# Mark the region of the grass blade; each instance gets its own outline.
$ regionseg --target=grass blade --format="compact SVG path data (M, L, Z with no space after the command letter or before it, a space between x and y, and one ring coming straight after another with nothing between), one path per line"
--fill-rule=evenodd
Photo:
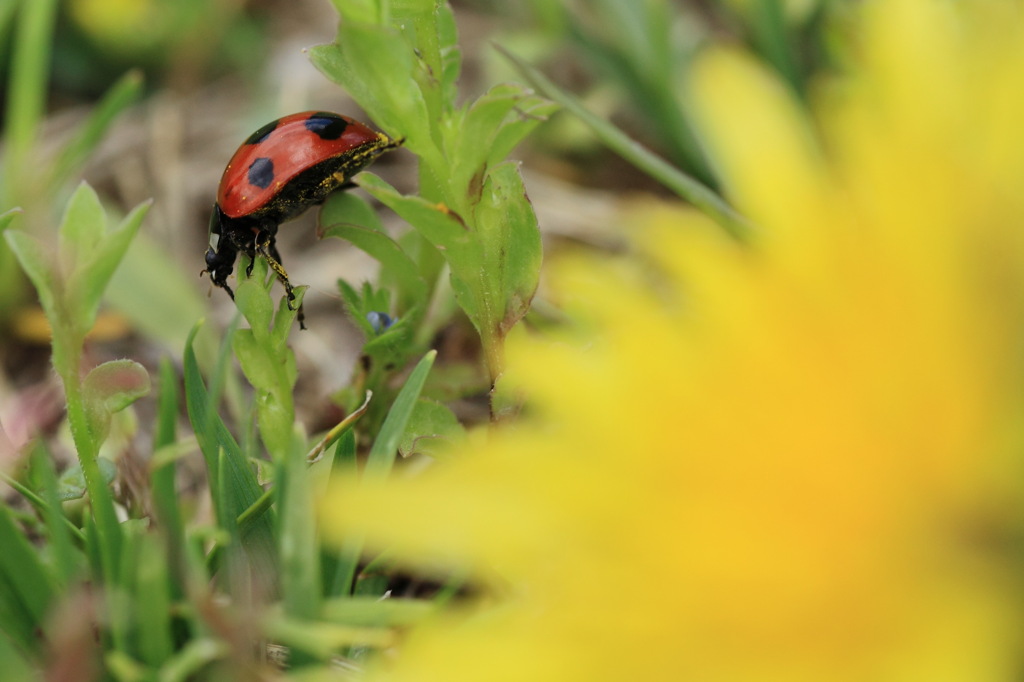
M185 394L187 411L205 461L219 525L233 536L236 532L260 573L272 570L267 563L272 557L274 545L271 518L265 514L247 524L244 529L238 529L237 518L264 494L253 469L238 444L216 412L202 378L193 345L198 325L192 330L186 343L184 359ZM272 585L274 576L267 574L262 576Z
M363 473L364 479L378 479L386 477L392 466L397 452L398 446L436 356L436 351L430 350L420 361L409 376L395 400L370 451ZM332 595L351 595L363 544L363 537L354 535L342 543L332 587ZM344 459L341 455L339 450L339 459Z
M79 166L85 162L117 116L138 99L142 91L143 79L141 70L133 69L120 78L107 92L74 137L62 151L53 168L50 183L58 186L69 179Z
M607 147L640 170L653 178L717 222L733 237L744 239L752 231L749 223L716 193L692 177L681 171L637 143L612 124L587 110L579 100L561 89L534 67L500 46L495 48L510 60L525 79L545 96L566 108L592 129L596 135Z

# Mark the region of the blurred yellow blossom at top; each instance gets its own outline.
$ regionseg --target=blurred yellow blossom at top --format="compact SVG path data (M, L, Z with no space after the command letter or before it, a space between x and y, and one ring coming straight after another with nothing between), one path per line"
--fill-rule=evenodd
M1024 10L1012 3L889 0L864 5L857 70L822 87L810 118L763 69L743 54L716 48L699 60L691 83L700 125L732 202L758 226L750 245L737 246L692 212L660 206L636 211L638 254L634 262L603 263L581 258L557 266L551 279L585 332L513 341L507 378L528 392L533 416L420 478L364 486L334 497L325 522L328 533L365 532L377 549L396 543L399 556L425 566L468 566L485 590L480 604L415 630L373 679L410 681L577 680L1017 680L1024 661L1021 609L1024 407L1022 373L1024 290Z

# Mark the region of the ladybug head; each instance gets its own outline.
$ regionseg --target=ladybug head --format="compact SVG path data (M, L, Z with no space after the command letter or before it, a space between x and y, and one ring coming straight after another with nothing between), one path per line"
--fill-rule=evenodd
M206 267L205 272L209 273L213 284L226 290L229 295L234 298L232 289L227 283L227 279L233 271L234 263L237 256L237 250L231 239L225 237L222 221L224 217L219 205L215 203L210 222L210 244L205 256Z

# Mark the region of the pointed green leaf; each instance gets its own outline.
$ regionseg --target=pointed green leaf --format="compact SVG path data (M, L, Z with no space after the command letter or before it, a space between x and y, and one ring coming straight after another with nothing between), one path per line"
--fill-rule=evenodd
M452 159L452 186L460 192L468 193L472 197L479 196L485 172L489 167L502 161L524 137L559 107L534 95L519 84L502 84L494 87L473 104L451 134L456 137L455 150Z
M54 275L53 264L48 255L48 249L35 237L24 232L13 230L6 230L3 235L22 268L28 276L36 289L41 304L52 326L56 326L59 321L56 305L56 299L59 294L59 287Z
M471 234L462 219L442 204L432 203L420 197L403 195L379 177L371 173L363 173L358 176L358 184L376 198L387 206L410 224L437 248L444 252L445 257L454 269L458 265L462 265L471 247Z
M506 162L495 167L488 175L476 213L477 229L483 247L484 257L483 271L486 291L500 297L501 309L488 312L497 316L489 322L498 325L498 331L503 335L527 312L538 284L542 257L541 239L536 217L528 198L516 162Z
M346 224L335 224L325 230L325 236L345 239L380 262L383 268L382 275L386 274L393 278L405 292L418 293L421 300L426 297L427 283L419 276L417 266L393 239L387 235L358 225Z
M151 199L139 205L112 231L103 235L99 242L87 257L79 258L72 274L68 279L67 294L69 298L69 307L79 318L75 321L84 329L90 329L93 325L103 293L131 243L152 203Z
M98 248L106 232L106 217L98 195L88 183L84 181L78 185L67 205L59 228L58 257L60 270L66 278L75 269L75 265L89 260L94 250Z

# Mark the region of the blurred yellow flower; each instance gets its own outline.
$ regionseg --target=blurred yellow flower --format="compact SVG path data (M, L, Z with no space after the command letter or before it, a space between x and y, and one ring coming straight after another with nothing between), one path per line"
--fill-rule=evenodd
M517 341L509 347L509 378L529 391L534 417L426 476L347 490L324 519L328 533L366 532L374 547L390 546L418 565L467 566L485 587L484 603L416 630L375 678L400 681L735 680L1017 680L1022 666L1021 575L1024 304L1024 15L1012 3L892 0L864 6L859 70L825 87L812 121L755 62L730 50L712 50L695 67L693 85L701 126L731 199L759 228L752 245L736 246L691 212L655 207L636 212L641 231L638 262L612 265L579 259L561 265L552 279L588 333Z

